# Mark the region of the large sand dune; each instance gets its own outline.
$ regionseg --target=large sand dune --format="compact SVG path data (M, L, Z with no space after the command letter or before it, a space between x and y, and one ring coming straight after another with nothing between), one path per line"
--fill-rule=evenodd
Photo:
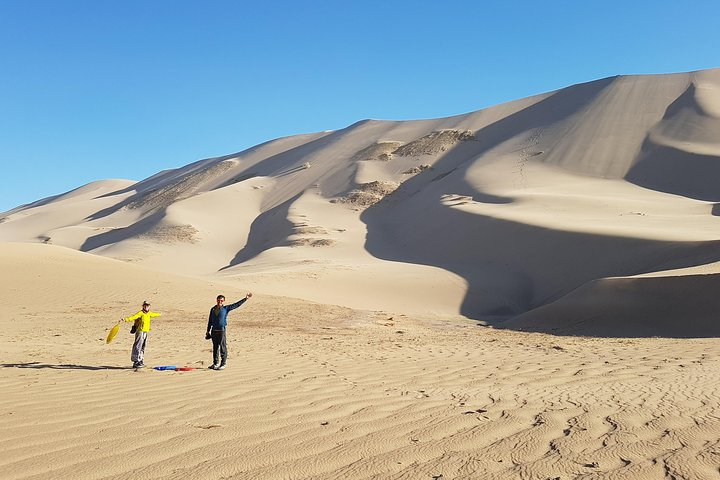
M720 224L717 213L720 190L720 69L680 74L607 78L450 118L413 121L362 121L341 130L281 138L233 155L203 160L177 169L163 171L141 182L102 181L4 213L0 227L0 241L50 243L175 273L233 281L269 293L358 308L385 309L415 313L457 314L502 326L515 325L514 318L532 319L545 330L624 336L623 330L583 327L584 323L542 317L547 305L564 305L563 297L578 289L589 292L604 279L628 278L666 270L714 265L720 258ZM666 327L675 323L670 316L643 316L641 310L625 309L621 315L629 321L650 323L642 330L652 334L654 321L662 325L663 335L686 336L687 332ZM596 318L615 314L589 296L573 294L572 304ZM699 330L710 336L720 333L720 326L711 323ZM692 295L685 296L687 304L687 312L694 312Z
M409 121L363 120L344 129L277 139L242 152L163 171L141 181L103 180L0 214L0 392L0 479L281 478L293 479L655 478L720 478L720 296L720 69L681 74L608 78L450 118ZM104 337L119 318L134 313L146 298L164 315L154 321L146 355L148 366L173 365L197 368L186 372L131 369L129 324L110 345ZM208 310L220 292L232 302L250 290L256 294L230 317L228 370L207 370L212 355L204 334Z

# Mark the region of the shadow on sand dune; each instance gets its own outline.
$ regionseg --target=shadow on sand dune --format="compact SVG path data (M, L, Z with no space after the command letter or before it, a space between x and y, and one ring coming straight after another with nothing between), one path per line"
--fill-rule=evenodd
M301 194L299 194L294 197L275 207L260 214L252 223L246 244L236 255L229 264L220 270L224 270L233 266L240 264L253 258L264 251L274 247L290 245L286 238L293 233L294 224L288 220L289 209Z
M702 200L715 202L720 201L720 158L712 155L702 155L684 151L668 146L657 145L648 139L643 145L638 161L626 175L626 180L650 189Z
M576 108L581 108L592 95L587 89L603 90L607 83L584 84L585 92L564 91L478 131L476 135L482 147L471 158L457 146L434 165L434 170L442 174L433 178L424 172L410 179L391 195L366 210L361 217L367 226L366 249L375 256L386 260L435 266L455 273L467 281L468 289L460 311L466 317L498 324L550 303L589 282L608 277L629 276L663 270L696 266L720 260L720 241L689 242L665 241L556 230L494 218L451 207L441 200L445 194L471 195L476 201L484 195L465 180L468 167L475 162L482 162L481 156L492 146L548 122L547 111L555 112L558 117L570 114Z
M661 270L690 267L720 260L720 241L694 242L657 241L638 238L620 237L555 230L473 214L442 205L438 198L434 204L421 209L400 204L374 206L362 216L368 227L366 247L373 255L387 260L435 266L456 273L468 282L468 290L460 312L470 318L485 320L491 319L504 320L524 313L553 301L588 282L605 277L629 276ZM402 224L398 225L396 218L403 218Z
M696 275L625 278L611 278L590 282L558 300L501 324L502 328L532 332L544 332L556 335L579 335L606 337L653 337L692 338L715 337L720 335L720 320L717 313L720 309L720 274L700 274Z
M720 176L720 159L717 155L703 154L681 149L686 146L691 147L692 142L681 142L682 135L678 140L680 148L657 143L648 135L634 164L624 177L629 181L650 189L707 201L720 201L720 187L717 180ZM720 125L717 120L703 112L702 106L697 103L696 84L690 84L686 91L668 106L658 127L664 126L664 130L675 132L680 125L693 124L696 131L704 131L706 136L717 136Z
M136 237L153 229L165 216L165 208L142 219L129 227L116 229L93 236L87 238L79 249L80 251L87 252L104 246L121 242L121 241Z

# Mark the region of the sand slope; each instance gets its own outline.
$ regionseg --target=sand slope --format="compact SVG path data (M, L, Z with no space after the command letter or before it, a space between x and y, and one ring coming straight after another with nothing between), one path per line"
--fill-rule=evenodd
M206 314L218 290L234 300L246 290L166 273L50 245L0 244L0 265L5 273L0 291L0 431L0 479L251 478L334 479L471 478L719 478L720 422L719 340L609 339L562 337L489 329L461 317L419 317L383 311L363 311L260 295L230 314L229 368L222 372L208 371L209 343L203 339ZM180 373L129 369L130 337L127 324L114 343L104 344L105 334L117 317L129 314L147 297L163 315L154 321L145 359L149 365L190 365L199 370Z
M412 121L364 120L340 130L277 139L236 154L203 160L138 181L99 181L69 193L22 206L0 215L0 241L50 243L142 265L148 268L251 286L260 292L364 309L384 309L416 314L460 315L501 326L514 326L512 319L535 322L545 330L587 334L597 330L551 314L572 291L595 292L593 286L614 279L708 266L706 273L719 273L720 237L718 170L720 163L720 69L678 74L611 77L453 117ZM606 319L619 312L592 299L595 293L568 298L579 310ZM699 321L703 335L717 335L720 330L693 314L692 294L677 298L690 323ZM647 325L638 331L659 332L641 309L623 309L622 317ZM662 335L687 336L687 332L662 327ZM675 280L665 279L658 296ZM659 286L659 282L643 282L643 289Z

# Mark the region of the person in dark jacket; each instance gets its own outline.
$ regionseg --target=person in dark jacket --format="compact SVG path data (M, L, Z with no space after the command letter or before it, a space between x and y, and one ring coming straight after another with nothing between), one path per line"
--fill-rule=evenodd
M237 302L229 305L224 305L225 299L224 295L218 295L216 299L216 305L212 307L210 312L207 326L206 339L212 339L213 347L213 363L209 368L215 370L222 370L226 368L227 352L227 341L226 337L227 319L228 312L240 306L252 297L252 293L247 293L245 297Z

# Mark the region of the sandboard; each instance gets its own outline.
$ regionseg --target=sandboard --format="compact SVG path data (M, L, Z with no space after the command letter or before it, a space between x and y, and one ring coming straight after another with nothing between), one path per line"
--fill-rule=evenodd
M120 328L120 324L118 323L110 330L108 334L106 339L106 343L111 343L118 333Z

